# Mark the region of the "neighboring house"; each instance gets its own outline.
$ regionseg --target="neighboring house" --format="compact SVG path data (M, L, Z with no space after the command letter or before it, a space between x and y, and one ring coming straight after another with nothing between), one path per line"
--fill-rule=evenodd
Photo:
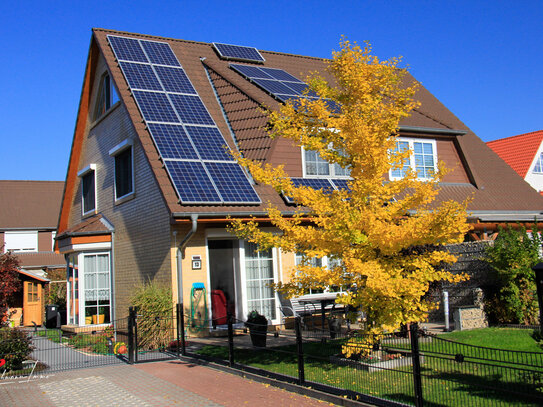
M527 182L537 191L543 195L543 130L537 131L496 140L485 143L497 154Z
M53 269L65 269L65 258L53 251L55 237L64 185L62 181L24 181L0 180L0 246L3 252L10 251L17 256L20 262L20 277L23 284L21 293L16 296L16 302L11 308L17 312L11 318L14 324L32 325L32 321L41 326L45 302L44 285L49 282L47 275Z
M312 151L304 151L282 138L270 139L265 132L266 118L258 108L264 106L277 109L282 100L297 94L305 85L300 80L312 71L325 73L326 61L317 58L141 35L94 28L89 51L58 227L58 250L68 259L68 323L77 326L110 321L126 316L135 285L151 279L171 287L177 301L179 285L184 298L185 310L190 310L191 292L194 283L203 283L207 290L206 302L211 310L212 298L228 302L219 310L212 310L211 316L223 316L225 307L233 310L237 318L244 320L249 310L260 310L273 322L280 322L279 298L268 285L273 282L286 281L288 271L296 265L296 255L275 250L257 251L255 245L235 237L226 230L228 216L246 219L254 215L265 227L267 202L277 205L288 217L296 208L269 186L254 185L225 151L224 144L252 159L275 165L284 164L289 175L303 183L316 179L342 187L349 174L327 163ZM543 199L426 89L422 86L417 95L422 104L400 127L401 142L418 159L410 161L423 177L442 160L452 171L443 178L439 199L470 200L471 239L485 239L503 221L529 221L542 214ZM389 176L402 177L400 170Z

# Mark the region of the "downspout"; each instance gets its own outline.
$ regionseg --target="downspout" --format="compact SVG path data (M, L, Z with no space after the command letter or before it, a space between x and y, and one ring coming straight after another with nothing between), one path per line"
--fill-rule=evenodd
M189 241L197 231L197 223L199 215L197 214L191 214L192 228L185 236L178 246L176 255L177 259L177 270L178 292L178 303L183 303L183 298L182 275L182 263L183 253L185 248Z
M177 277L178 293L177 316L177 338L178 336L177 348L179 353L179 338L181 338L181 352L184 357L186 354L186 350L184 322L183 286L182 281L182 261L184 249L197 230L198 214L191 214L192 228L185 236L178 246L176 255L177 261Z

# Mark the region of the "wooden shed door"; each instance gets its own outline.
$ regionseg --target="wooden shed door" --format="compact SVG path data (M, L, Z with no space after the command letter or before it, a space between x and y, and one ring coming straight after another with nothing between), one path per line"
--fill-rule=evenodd
M34 322L38 325L42 324L43 311L42 308L42 286L39 282L25 281L24 284L24 289L23 296L24 294L23 309L23 325L28 326L34 325L31 323Z

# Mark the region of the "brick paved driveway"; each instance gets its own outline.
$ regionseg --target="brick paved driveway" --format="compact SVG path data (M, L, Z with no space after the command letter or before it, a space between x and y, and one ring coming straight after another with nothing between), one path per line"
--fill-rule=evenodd
M254 406L262 407L305 406L323 407L329 404L246 379L241 377L202 366L180 361L146 363L134 366L127 365L113 366L75 370L35 378L28 382L24 379L8 381L0 381L0 406L37 406L41 407L54 406L64 407L81 406Z

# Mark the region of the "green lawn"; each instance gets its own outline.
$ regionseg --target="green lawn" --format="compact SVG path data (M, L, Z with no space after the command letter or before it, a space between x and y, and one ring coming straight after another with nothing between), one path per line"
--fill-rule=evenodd
M543 365L532 369L536 373L527 372L524 366L516 365L514 369L506 368L519 359L519 355L513 352L503 352L496 354L500 359L500 363L478 361L481 355L477 349L445 342L447 349L451 356L437 356L434 352L443 349L443 341L435 340L429 343L421 343L421 351L427 355L422 366L423 393L426 406L450 406L473 405L493 406L500 405L507 406L514 405L521 406L538 405L528 396L523 398L522 394L543 396ZM340 366L330 362L329 356L340 353L341 339L324 343L304 343L305 365L305 376L308 381L319 382L340 388L411 404L413 403L413 381L410 367L398 368L394 370L384 370L372 373L347 366ZM533 351L542 354L542 350L532 338L530 330L488 328L484 330L444 334L439 336L449 341L456 340L475 345L483 344L488 347ZM260 350L235 350L235 362L279 373L297 377L297 359L295 346L291 345L272 349ZM209 346L202 349L200 353L224 359L229 357L227 347ZM382 345L397 348L409 348L408 341L387 344L385 340ZM465 355L464 362L455 362L454 357L458 352ZM521 395L512 395L501 390L508 389L521 393ZM484 357L496 355L484 350Z

